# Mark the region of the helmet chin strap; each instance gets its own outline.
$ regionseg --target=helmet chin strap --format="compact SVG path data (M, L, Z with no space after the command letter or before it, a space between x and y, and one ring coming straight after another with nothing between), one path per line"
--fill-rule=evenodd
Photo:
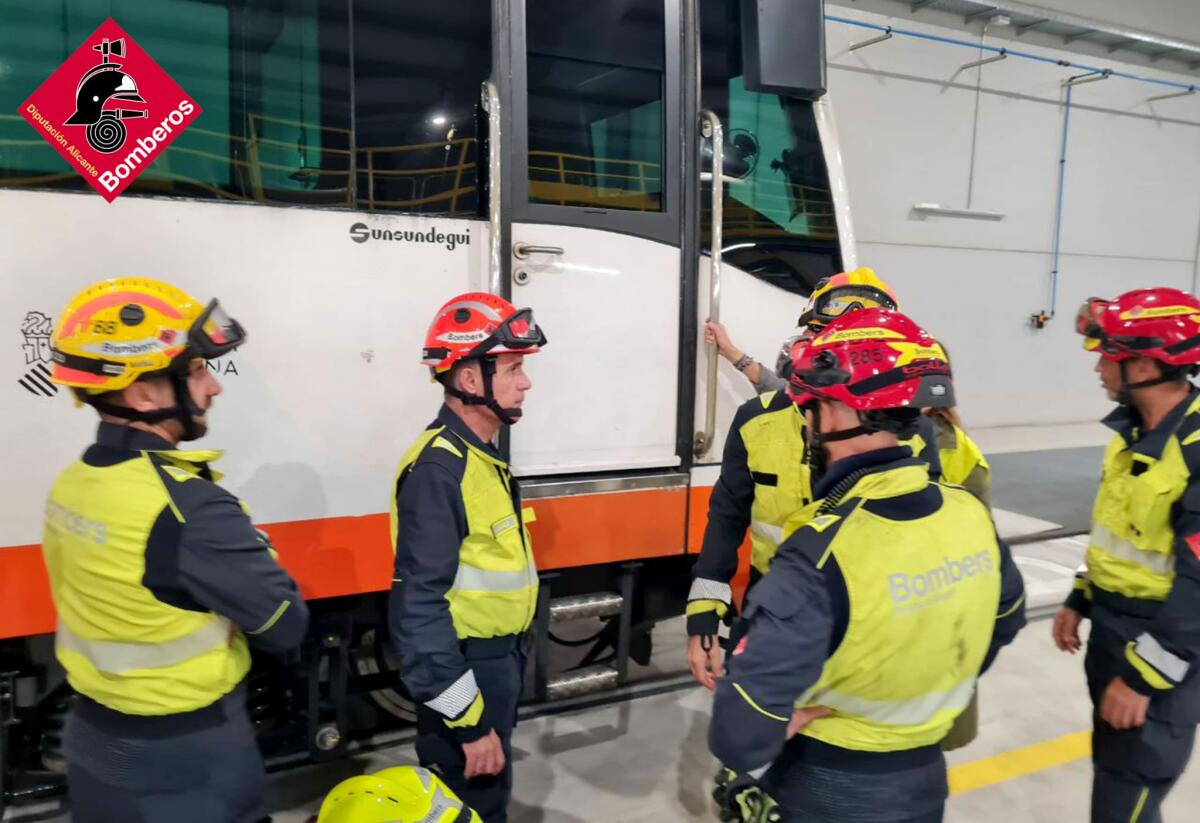
M1120 360L1118 363L1121 380L1117 393L1116 401L1119 405L1126 406L1132 405L1133 391L1175 381L1179 378L1163 368L1161 363L1157 364L1161 375L1156 378L1130 383L1128 377L1128 366L1129 360Z
M801 412L810 411L812 416L811 425L807 427L808 438L807 449L807 460L811 475L811 482L814 487L827 470L828 461L820 434L820 421L819 402L813 401L800 408Z
M523 410L519 408L506 409L499 404L494 393L495 359L491 357L484 357L479 360L485 393L481 396L466 394L452 385L447 381L444 386L448 394L458 399L466 405L477 405L484 406L493 412L502 424L510 426L516 423L521 416Z
M830 443L844 441L881 432L888 432L894 434L899 438L908 437L915 433L916 417L909 421L895 421L895 427L888 421L875 416L878 412L856 412L860 424L856 427L829 432L821 432L820 421L819 404L815 401L805 406L805 410L811 409L813 416L813 423L808 452L808 460L815 483L828 469L828 456L825 451L825 446Z
M174 419L181 424L183 431L179 440L183 442L195 440L205 436L208 426L196 418L204 418L204 411L198 407L192 398L188 387L186 371L172 371L167 376L171 383L175 402L173 406L149 411L139 411L102 400L101 396L84 398L84 401L103 414L131 421L155 424Z
M183 434L179 440L187 442L199 439L207 433L207 424L203 421L205 414L194 401L189 390L186 371L174 372L171 377L176 403L174 409L176 413L175 419L183 425Z
M808 460L814 484L827 472L829 460L825 447L829 443L847 440L874 433L875 429L869 428L859 413L860 425L854 428L828 432L821 432L819 402L813 401L805 406L803 410L810 410L812 414L812 424L808 452Z

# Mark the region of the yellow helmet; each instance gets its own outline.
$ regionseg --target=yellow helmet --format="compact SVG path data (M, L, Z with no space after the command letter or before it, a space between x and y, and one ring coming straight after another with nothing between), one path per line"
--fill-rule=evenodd
M338 784L326 797L320 809L316 823L483 823L478 814L464 805L454 792L436 775L424 768L405 766L388 768L374 774L352 777Z
M127 278L97 282L74 297L62 313L50 344L54 363L50 380L96 395L125 388L141 377L186 368L193 358L213 359L231 351L246 340L242 327L226 315L214 299L205 306L178 288L156 280Z
M880 308L898 310L899 304L894 292L888 284L876 275L872 269L864 267L852 271L840 273L823 279L817 283L806 307L797 324L819 330L846 312L864 308Z

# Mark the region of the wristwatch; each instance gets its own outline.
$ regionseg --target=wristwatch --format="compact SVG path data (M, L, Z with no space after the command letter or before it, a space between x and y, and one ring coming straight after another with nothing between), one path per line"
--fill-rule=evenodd
M733 366L740 372L744 372L749 366L755 362L751 356L747 355L743 355Z

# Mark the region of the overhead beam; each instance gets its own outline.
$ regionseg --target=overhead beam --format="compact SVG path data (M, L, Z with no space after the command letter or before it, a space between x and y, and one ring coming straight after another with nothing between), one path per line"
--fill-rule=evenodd
M998 7L992 6L990 7L986 7L967 15L964 15L964 23L968 23L974 20L982 17L989 16L999 11Z
M932 4L936 0L915 0L911 4L911 12L915 13L921 9Z
M1128 26L1103 25L1086 17L1047 9L1045 0L1036 0L1037 6L1026 0L969 0L973 6L986 4L998 12L1032 18L1046 18L1050 21L1091 31L1100 31L1108 34L1132 37L1143 42L1164 46L1177 46L1186 51L1199 52L1200 43L1173 38Z
M1079 40L1088 38L1093 35L1099 33L1097 29L1086 29L1076 34L1067 36L1063 38L1064 45L1068 45Z
M1048 19L1038 19L1026 24L1020 25L1015 27L1015 33L1019 36L1044 24L1051 21Z

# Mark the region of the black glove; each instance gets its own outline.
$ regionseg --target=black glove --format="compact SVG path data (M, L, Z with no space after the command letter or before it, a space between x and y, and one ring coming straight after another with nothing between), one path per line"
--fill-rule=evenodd
M713 792L713 799L718 803L720 820L736 823L779 823L783 820L781 807L771 796L766 793L756 779L748 775L738 773L723 767L716 776L716 785Z

